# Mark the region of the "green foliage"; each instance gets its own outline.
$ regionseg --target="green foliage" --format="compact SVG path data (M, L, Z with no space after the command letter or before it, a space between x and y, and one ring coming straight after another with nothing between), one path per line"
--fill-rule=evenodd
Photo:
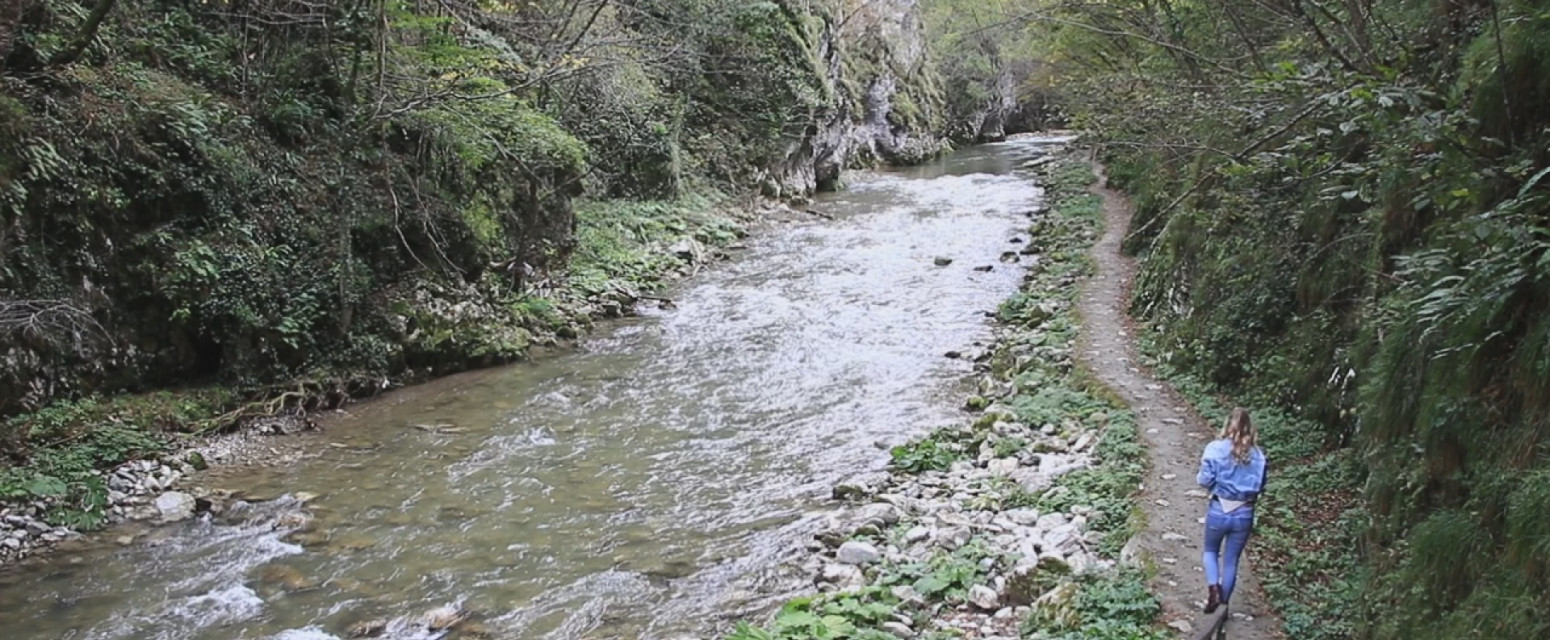
M1023 636L1035 640L1162 640L1172 637L1170 633L1155 627L1155 620L1161 612L1160 602L1147 590L1145 576L1136 570L1086 575L1078 580L1079 591L1067 610L1058 612L1049 609L1036 607L1034 613L1024 621Z
M1547 40L1550 17L1542 3L1518 0L1472 5L1394 0L1288 15L1253 2L1081 5L1052 6L1045 46L1065 67L1059 80L1077 118L1104 147L1113 179L1132 192L1139 210L1126 245L1141 257L1133 309L1156 327L1155 352L1161 363L1199 378L1209 390L1253 401L1275 466L1270 504L1265 546L1275 555L1266 581L1294 638L1537 638L1545 629L1525 612L1550 606L1550 575L1535 552L1541 528L1509 517L1514 505L1534 504L1533 479L1543 466L1550 406L1547 211Z
M943 430L932 436L894 447L890 452L892 459L891 465L894 469L910 473L918 473L926 471L944 471L950 468L953 463L966 457L965 448L955 442L941 441L935 438L948 434Z
M181 393L160 392L141 396L124 396L106 400L97 398L59 402L37 412L7 419L0 428L9 448L26 450L26 463L0 468L0 500L45 499L50 503L45 518L53 525L93 530L104 522L107 490L101 471L132 459L158 456L170 445L164 432L188 431L228 406L233 400L225 390L212 388Z

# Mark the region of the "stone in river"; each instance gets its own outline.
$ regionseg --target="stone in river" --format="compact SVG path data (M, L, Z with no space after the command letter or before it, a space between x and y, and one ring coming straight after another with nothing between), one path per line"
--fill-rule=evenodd
M182 520L192 517L195 511L196 503L195 499L189 494L174 491L163 493L155 499L154 505L162 519L169 522Z
M952 258L944 257L938 257L933 260L935 265L940 267L944 267L952 264L953 260Z

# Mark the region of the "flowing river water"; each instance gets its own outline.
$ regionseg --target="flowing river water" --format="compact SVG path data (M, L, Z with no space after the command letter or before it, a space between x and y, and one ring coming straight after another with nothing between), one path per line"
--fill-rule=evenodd
M885 465L884 446L958 418L970 363L942 356L991 338L986 313L1015 291L1023 269L997 261L1013 244L1042 193L1017 167L1049 150L1052 140L1035 138L969 148L925 167L853 175L848 190L819 197L812 208L834 217L760 232L739 259L706 271L673 291L677 307L607 324L573 351L518 365L451 377L353 407L314 439L313 456L286 467L212 471L206 483L277 499L238 504L222 516L157 527L127 547L103 541L0 576L0 635L7 639L300 639L347 637L352 623L383 618L388 638L458 637L462 631L431 632L415 621L427 611L450 604L472 613L478 626L495 638L654 638L714 628L730 615L755 613L805 585L789 563L824 512L831 485L848 475ZM302 491L320 495L304 506L296 498ZM413 425L451 425L432 432Z

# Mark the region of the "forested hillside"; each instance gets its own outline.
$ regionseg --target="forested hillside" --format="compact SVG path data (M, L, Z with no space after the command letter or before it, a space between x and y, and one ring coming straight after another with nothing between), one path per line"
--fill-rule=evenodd
M1047 85L1100 145L1115 181L1136 196L1140 208L1128 245L1143 261L1133 305L1158 331L1149 337L1162 366L1197 382L1203 395L1222 393L1260 408L1275 471L1259 562L1294 638L1543 638L1550 631L1550 372L1550 3L1524 0L1258 0L1223 1L1004 3L983 18L1003 42L1030 42L1025 55L1052 66Z

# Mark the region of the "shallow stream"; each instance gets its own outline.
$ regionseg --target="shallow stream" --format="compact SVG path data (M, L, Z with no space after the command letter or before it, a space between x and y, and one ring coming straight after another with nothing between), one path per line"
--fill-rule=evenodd
M782 567L814 525L836 480L887 462L883 447L958 417L970 363L942 356L991 337L986 313L1015 290L1023 270L997 259L1013 245L1042 192L1016 168L1047 150L1050 140L1030 139L971 148L925 167L851 175L848 190L822 196L811 206L834 219L772 228L756 235L736 260L707 270L671 292L677 307L604 326L574 351L515 366L451 377L356 406L314 438L318 455L286 468L217 471L207 479L216 486L280 498L239 506L221 517L158 527L130 546L103 543L0 576L0 625L5 639L298 639L347 637L351 624L388 619L384 638L438 638L414 621L431 609L451 604L473 613L473 623L496 638L654 638L712 629L732 615L756 612L804 585ZM291 495L318 493L304 509ZM302 510L314 520L297 530Z

